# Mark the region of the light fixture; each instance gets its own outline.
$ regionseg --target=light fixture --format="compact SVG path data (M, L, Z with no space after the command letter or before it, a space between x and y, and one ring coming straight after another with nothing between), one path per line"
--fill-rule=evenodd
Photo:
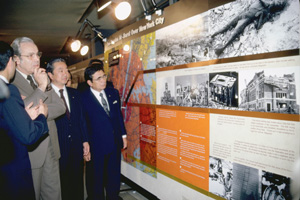
M104 9L109 6L112 2L113 1L108 1L108 2L104 4L100 7L99 8L97 11L98 12L102 11Z
M150 14L148 15L146 15L145 18L146 20L150 21L152 17Z
M153 8L151 9L147 9L147 7L144 1L145 0L140 0L142 6L144 10L145 19L149 21L152 19L152 16L151 16L154 12L157 16L161 16L163 12L162 7L157 5L156 1L155 0L151 0L151 2L153 6Z
M125 20L130 15L131 11L131 5L127 2L125 1L120 3L116 6L115 11L115 15L117 19L121 20Z
M89 47L86 45L82 47L80 51L80 53L82 56L86 55L89 50Z
M83 46L78 38L80 38L80 37L82 33L86 27L87 25L91 27L92 30L96 35L94 39L98 37L103 40L105 39L101 32L98 30L97 30L96 26L95 26L87 19L85 19L78 32L75 38L77 40L74 40L71 44L71 49L73 52L77 52L80 48L82 46L80 52L82 56L86 55L89 50L89 47L85 45L86 46Z
M161 16L162 14L162 9L158 9L160 10L156 10L155 13L156 15Z
M71 49L73 52L77 52L80 48L81 47L81 43L80 40L74 40L71 44Z
M126 53L127 52L130 50L130 47L127 43L126 45L124 45L123 49Z

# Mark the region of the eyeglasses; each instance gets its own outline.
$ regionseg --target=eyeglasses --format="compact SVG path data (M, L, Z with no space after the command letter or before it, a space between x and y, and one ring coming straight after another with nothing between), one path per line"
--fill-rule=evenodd
M107 75L105 73L103 76L99 76L96 80L95 78L94 81L99 81L103 79L106 79L107 77Z
M32 53L28 55L19 55L21 56L28 57L26 58L33 59L35 55L36 56L39 58L42 56L42 52L37 52L39 53Z

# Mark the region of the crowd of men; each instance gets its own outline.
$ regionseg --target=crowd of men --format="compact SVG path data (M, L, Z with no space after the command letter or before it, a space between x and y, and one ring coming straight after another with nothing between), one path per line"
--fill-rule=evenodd
M102 199L119 200L121 149L127 147L126 131L121 110L119 94L117 90L112 87L107 87L107 76L104 70L102 60L92 60L85 70L85 77L88 87L83 93L69 86L71 76L65 60L61 58L57 58L50 61L45 69L40 67L40 58L42 54L32 39L25 37L15 39L10 45L0 40L0 94L0 119L0 189L1 199L12 200L71 200L84 200L84 163L86 163L86 182L87 200Z

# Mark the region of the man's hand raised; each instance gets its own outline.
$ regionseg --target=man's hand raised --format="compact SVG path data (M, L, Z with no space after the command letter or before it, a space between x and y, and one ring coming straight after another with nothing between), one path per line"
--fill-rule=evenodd
M48 77L45 69L41 68L36 68L34 69L34 73L33 75L35 80L38 85L38 86L43 92L45 91L48 84Z

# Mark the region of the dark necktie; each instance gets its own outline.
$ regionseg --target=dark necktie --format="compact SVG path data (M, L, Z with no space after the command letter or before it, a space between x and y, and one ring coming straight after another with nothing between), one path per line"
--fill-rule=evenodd
M66 114L69 120L70 118L70 113L66 102L65 98L63 94L63 89L60 89L59 91L61 96L60 96L62 99L65 105L66 109Z
M35 90L37 87L34 82L30 74L29 76L28 74L27 79L28 80L29 80L31 87Z
M103 107L107 115L109 116L109 112L107 103L105 99L104 98L102 93L100 93L101 101Z

